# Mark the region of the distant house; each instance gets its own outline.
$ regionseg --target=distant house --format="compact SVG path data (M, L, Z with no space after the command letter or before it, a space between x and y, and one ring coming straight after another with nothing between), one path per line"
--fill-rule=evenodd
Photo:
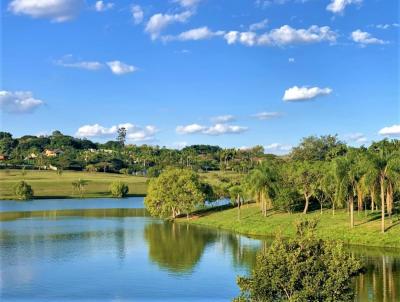
M9 156L5 155L0 154L0 161L4 161L8 159L8 157Z
M33 153L29 154L25 159L26 160L31 160L37 158L37 154Z
M63 153L63 151L61 150L57 150L59 149L54 150L46 149L47 150L43 150L45 151L43 152L46 157L55 157Z

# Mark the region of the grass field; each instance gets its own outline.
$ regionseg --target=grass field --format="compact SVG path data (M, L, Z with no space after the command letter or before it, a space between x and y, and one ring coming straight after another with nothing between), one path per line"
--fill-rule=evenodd
M204 226L229 230L248 235L253 235L274 236L279 232L285 237L295 237L295 221L305 217L311 217L319 219L317 230L317 237L329 240L340 240L347 244L386 247L400 248L400 222L399 217L395 217L392 225L389 221L386 222L387 230L385 234L380 234L380 217L379 213L370 213L366 216L364 212L355 215L356 225L354 229L350 229L349 224L349 218L347 212L342 210L336 212L335 216L328 210L322 214L318 211L307 214L306 216L302 214L274 213L270 213L266 218L261 215L259 207L253 204L243 206L241 213L241 219L238 220L237 208L226 209L219 211L212 211L203 213L188 221L182 218L180 221Z
M73 189L72 182L82 179L87 180L88 184L85 187L83 197L89 198L110 196L109 189L110 184L114 181L121 181L129 185L129 195L133 196L138 195L145 195L147 186L145 177L106 173L102 173L98 172L94 173L69 171L64 171L60 176L54 171L48 171L26 170L26 175L22 175L22 170L0 170L0 199L14 199L13 187L16 182L24 180L31 185L34 191L35 198L80 198L80 193Z

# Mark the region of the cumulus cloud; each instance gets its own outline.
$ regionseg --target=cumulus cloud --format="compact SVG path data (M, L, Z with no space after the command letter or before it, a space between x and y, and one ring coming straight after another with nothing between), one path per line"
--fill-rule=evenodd
M249 128L235 125L230 125L226 124L218 123L206 129L203 133L209 135L214 135L233 134L238 134L247 131L248 129Z
M284 101L304 101L313 99L320 96L325 96L331 94L333 90L330 88L325 88L313 87L309 88L307 87L303 87L293 86L285 91L283 98Z
M289 145L278 143L274 143L264 146L265 153L270 153L278 155L281 155L289 153L291 151L292 147L293 146Z
M229 122L234 121L236 120L235 116L231 115L219 115L221 116L216 116L211 118L212 121L216 123L225 123Z
M171 41L176 40L183 41L194 40L192 41L200 40L209 39L213 37L218 36L224 35L225 31L218 31L214 32L212 31L207 27L200 27L183 32L176 36L174 36L170 35L162 37L163 41Z
M227 32L224 36L225 39L228 44L232 44L239 43L248 46L253 46L257 45L262 46L283 46L295 44L309 44L323 42L336 43L337 34L327 26L320 27L316 25L312 25L307 29L295 29L288 25L284 25L279 28L277 28L263 34L258 34L251 31L246 32L232 31Z
M117 75L122 75L127 73L131 73L137 71L138 69L137 67L123 63L123 62L116 60L114 61L110 61L106 63L110 69L112 73L116 74Z
M109 127L105 127L99 124L85 125L79 128L76 133L76 136L89 138L91 137L104 138L111 137L117 135L118 129L124 127L127 133L127 141L132 142L138 142L151 141L155 139L154 135L158 132L157 128L152 125L142 127L129 123L122 124L116 125Z
M202 0L174 0L175 3L177 3L183 7L188 8L192 8L197 6L201 1Z
M289 58L288 61L290 63L294 63L295 61L295 59L293 58Z
M262 112L255 114L252 116L260 120L268 120L273 118L280 117L282 114L278 112Z
M379 132L380 135L385 136L400 136L400 124L396 124L394 125L382 128Z
M188 124L190 125L183 126L179 126L176 128L176 132L179 134L190 134L199 133L205 130L206 130L207 127L197 124Z
M368 32L364 32L358 29L358 30L352 32L350 37L353 41L362 45L363 46L371 44L386 44L389 42L382 40L378 39L374 37L369 33Z
M133 5L131 9L132 16L135 24L139 24L142 23L144 15L144 13L142 9L139 5Z
M267 27L268 23L268 19L265 19L259 22L255 23L254 23L249 26L249 30L251 31L255 31L263 29Z
M224 123L216 123L215 125L209 126L205 126L197 124L192 124L184 126L178 126L175 131L179 134L192 134L199 133L207 135L218 136L216 135L231 134L238 134L248 130L248 128L246 127L239 126L235 125L231 125Z
M188 10L181 13L175 14L166 14L158 13L152 16L147 23L145 28L145 32L149 33L151 37L153 40L157 39L162 31L169 25L175 23L183 23L185 22L192 16L193 12Z
M330 11L335 14L343 14L346 7L347 6L353 4L360 4L364 1L362 0L331 0L331 2L327 5L326 9L329 11Z
M114 7L114 3L110 2L107 3L103 1L97 1L94 6L96 11L101 12L112 9Z
M63 22L71 19L75 17L80 11L84 4L84 0L14 0L9 3L8 10L17 15L27 15L33 18L46 18L51 20L55 22Z
M34 98L32 92L26 91L6 91L2 90L0 93L0 107L2 111L9 113L30 113L45 104L42 100Z

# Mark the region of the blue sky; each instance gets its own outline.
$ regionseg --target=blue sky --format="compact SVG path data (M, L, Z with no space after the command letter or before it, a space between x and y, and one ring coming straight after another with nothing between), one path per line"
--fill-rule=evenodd
M334 134L354 145L367 144L372 140L400 136L399 65L399 5L397 0L272 0L268 1L236 0L107 1L59 0L2 0L2 39L0 103L1 111L1 128L18 136L26 134L45 134L57 129L64 133L102 141L114 138L117 126L126 125L130 143L176 147L198 143L215 144L227 147L262 145L270 152L285 153L304 136Z

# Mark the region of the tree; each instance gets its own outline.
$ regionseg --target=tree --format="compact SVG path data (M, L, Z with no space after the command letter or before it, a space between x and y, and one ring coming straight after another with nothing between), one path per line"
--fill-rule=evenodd
M270 247L261 252L257 257L255 268L249 277L238 277L238 284L241 290L241 295L234 300L239 302L250 301L291 301L296 302L319 301L329 302L340 301L353 301L354 297L352 286L352 279L363 272L363 265L344 250L343 244L318 240L314 236L316 221L306 220L297 224L297 238L290 240L284 240L278 235Z
M240 220L241 214L241 207L244 201L244 199L245 191L241 185L235 185L229 188L229 193L230 199L232 203L236 203L237 208L238 212L238 220Z
M305 203L303 213L305 215L308 211L310 200L311 197L314 196L317 190L317 183L319 175L317 163L306 161L298 162L292 166L294 170L293 172L294 182L297 186L300 192L304 197Z
M110 191L112 196L117 198L121 198L126 197L129 191L129 187L126 184L119 181L115 181L117 182L113 182L110 186Z
M279 176L275 164L271 161L266 161L261 164L248 175L245 185L250 194L255 198L256 202L260 203L263 215L267 217L267 210L271 209L273 205L272 200L275 194L277 187Z
M337 136L328 135L319 137L311 136L303 138L299 145L293 149L290 155L292 159L296 160L305 161L317 161L330 160L338 156L344 155L346 152L346 145L342 142L338 140Z
M120 144L123 147L125 144L126 139L127 131L125 127L120 127L119 129L118 127L117 134L118 132L117 140Z
M34 192L32 188L29 184L24 181L19 181L14 187L14 191L15 195L18 200L28 200L33 198L34 194Z
M80 194L81 198L83 197L83 194L85 186L89 183L88 182L87 180L79 179L76 181L72 182L72 184L73 188L77 190Z
M198 175L192 170L171 168L163 171L158 178L151 179L149 184L147 196L145 198L145 206L151 215L161 217L170 217L175 218L182 213L185 213L189 218L189 213L196 209L196 207L205 201L205 195L202 190L202 186Z

